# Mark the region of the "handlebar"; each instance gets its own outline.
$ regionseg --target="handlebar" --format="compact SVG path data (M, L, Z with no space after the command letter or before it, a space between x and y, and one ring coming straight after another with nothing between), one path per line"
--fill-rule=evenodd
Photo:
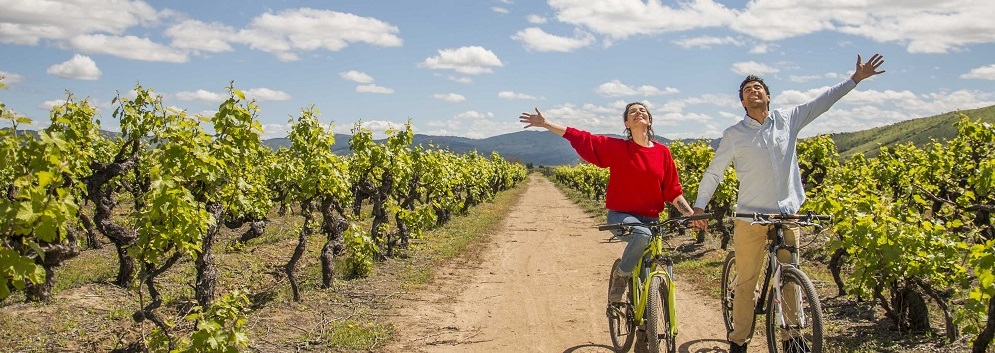
M764 223L780 223L779 220L783 220L800 221L809 223L815 220L823 220L832 221L832 215L815 214L813 213L795 214L773 213L735 213L733 217L751 219L755 222Z
M660 221L644 222L620 223L599 225L597 229L601 231L614 230L622 230L631 227L640 226L650 228L674 225L674 224L687 228L690 221L702 219L708 219L712 217L712 213L703 213L701 214L696 214L689 216L684 216L669 218L666 220Z

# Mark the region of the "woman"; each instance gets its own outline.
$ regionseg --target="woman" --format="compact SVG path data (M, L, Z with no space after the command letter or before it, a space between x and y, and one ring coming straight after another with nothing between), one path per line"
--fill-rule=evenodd
M597 135L570 127L565 127L548 121L536 107L535 114L527 112L521 114L520 121L528 127L542 127L565 138L584 160L602 168L609 168L609 180L606 192L607 224L657 221L667 202L673 203L684 216L692 215L692 209L683 196L676 167L669 149L665 146L653 141L652 116L642 103L629 103L622 114L627 140ZM612 275L609 298L613 302L622 302L628 279L651 238L649 228L635 227L630 235L619 237L628 243L622 255L618 271Z

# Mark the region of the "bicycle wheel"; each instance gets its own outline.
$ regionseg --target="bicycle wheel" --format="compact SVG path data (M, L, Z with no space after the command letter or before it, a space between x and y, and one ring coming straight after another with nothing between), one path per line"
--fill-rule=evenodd
M645 337L646 351L650 353L655 353L664 352L671 353L676 351L676 342L675 338L671 333L671 325L672 321L667 307L669 288L663 276L657 275L651 278L650 286L647 295Z
M767 303L768 307L766 323L768 345L770 353L787 352L806 352L821 353L823 340L822 314L820 301L813 285L808 277L801 270L789 265L782 267L782 285L780 298L776 298L775 292L769 295ZM794 300L790 300L792 295L796 296ZM795 309L793 314L789 306ZM788 300L795 304L790 306Z
M634 320L633 306L631 304L631 294L627 295L625 303L614 303L608 301L606 312L608 322L610 337L613 345L613 349L617 352L625 352L629 350L633 344L635 327ZM621 259L617 259L612 266L608 281L610 294L611 274L615 273ZM628 285L631 285L631 280ZM631 287L629 291L631 293Z
M735 251L730 251L727 256L723 266L721 281L721 309L727 332L732 332L734 327L733 314L734 284L736 279Z

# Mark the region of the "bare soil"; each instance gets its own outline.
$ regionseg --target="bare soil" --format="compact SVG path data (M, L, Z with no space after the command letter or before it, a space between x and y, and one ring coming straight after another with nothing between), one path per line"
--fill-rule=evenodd
M608 275L612 263L622 252L625 243L608 241L609 233L596 230L597 221L582 211L545 178L532 176L526 192L512 209L496 232L488 237L489 245L476 260L452 263L440 270L428 286L398 298L391 320L397 329L395 340L380 351L385 353L416 352L612 352L605 313ZM726 352L727 344L718 301L689 288L682 288L677 282L678 352Z

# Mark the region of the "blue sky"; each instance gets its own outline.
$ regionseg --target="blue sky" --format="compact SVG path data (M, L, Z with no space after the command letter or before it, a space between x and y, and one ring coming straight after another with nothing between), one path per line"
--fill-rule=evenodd
M481 138L522 130L518 115L537 106L550 120L599 133L622 133L621 111L627 102L645 102L654 116L654 131L667 138L719 137L723 129L743 118L736 92L746 74L760 74L772 88L773 108L796 106L853 73L857 55L884 54L886 73L865 81L803 132L802 136L859 130L960 109L995 105L995 1L963 0L898 0L876 1L835 0L673 1L597 0L285 1L0 0L0 72L8 89L0 92L0 100L16 113L36 120L35 129L47 125L49 109L71 93L98 106L103 129L118 130L111 101L119 92L127 97L137 83L162 95L166 105L203 115L213 114L231 81L258 103L266 138L286 136L290 119L312 103L337 132L346 133L358 122L376 132L411 121L416 133Z

